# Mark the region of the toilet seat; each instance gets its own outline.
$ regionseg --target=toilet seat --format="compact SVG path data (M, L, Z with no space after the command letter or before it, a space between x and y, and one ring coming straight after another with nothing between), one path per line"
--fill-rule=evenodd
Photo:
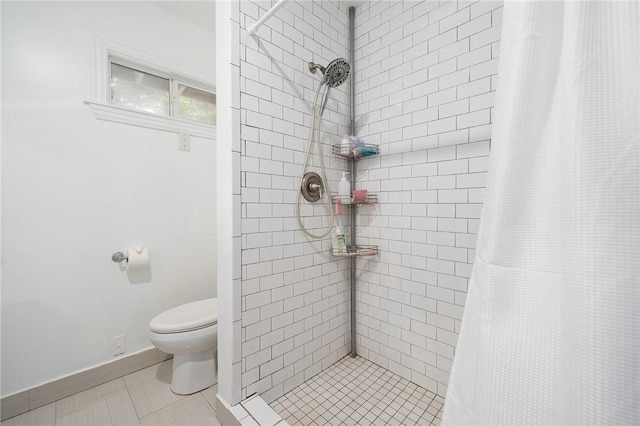
M211 298L181 305L163 312L151 320L149 325L152 332L160 334L177 333L186 332L200 329L217 324L217 298Z

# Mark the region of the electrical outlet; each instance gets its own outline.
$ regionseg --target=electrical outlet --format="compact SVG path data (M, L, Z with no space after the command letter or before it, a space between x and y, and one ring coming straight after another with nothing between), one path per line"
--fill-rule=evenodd
M179 147L179 151L191 151L190 135L188 134L179 133L178 135Z
M115 336L111 338L111 350L112 356L117 356L122 354L125 353L125 335L124 334L122 335Z

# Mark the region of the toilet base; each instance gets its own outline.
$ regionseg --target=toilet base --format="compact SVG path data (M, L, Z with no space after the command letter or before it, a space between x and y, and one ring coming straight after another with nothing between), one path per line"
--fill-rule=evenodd
M214 355L215 351L209 350L203 352L192 354L174 354L173 363L173 369L171 389L174 393L184 395L195 393L207 388L216 383L217 379L217 367Z

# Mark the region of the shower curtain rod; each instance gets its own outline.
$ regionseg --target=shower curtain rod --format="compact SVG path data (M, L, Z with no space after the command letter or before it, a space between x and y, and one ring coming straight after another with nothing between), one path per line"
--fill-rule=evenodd
M279 0L276 4L269 9L261 18L250 27L248 31L249 35L253 36L262 24L267 20L282 6L289 0Z

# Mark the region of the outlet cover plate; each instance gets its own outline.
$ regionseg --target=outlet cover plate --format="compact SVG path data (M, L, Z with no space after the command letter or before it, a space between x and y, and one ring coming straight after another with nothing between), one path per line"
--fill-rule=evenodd
M115 336L111 338L111 350L112 356L117 356L125 353L126 348L125 347L125 336L124 334L122 335Z
M179 147L179 151L191 151L191 145L190 136L189 134L179 133L178 136Z

